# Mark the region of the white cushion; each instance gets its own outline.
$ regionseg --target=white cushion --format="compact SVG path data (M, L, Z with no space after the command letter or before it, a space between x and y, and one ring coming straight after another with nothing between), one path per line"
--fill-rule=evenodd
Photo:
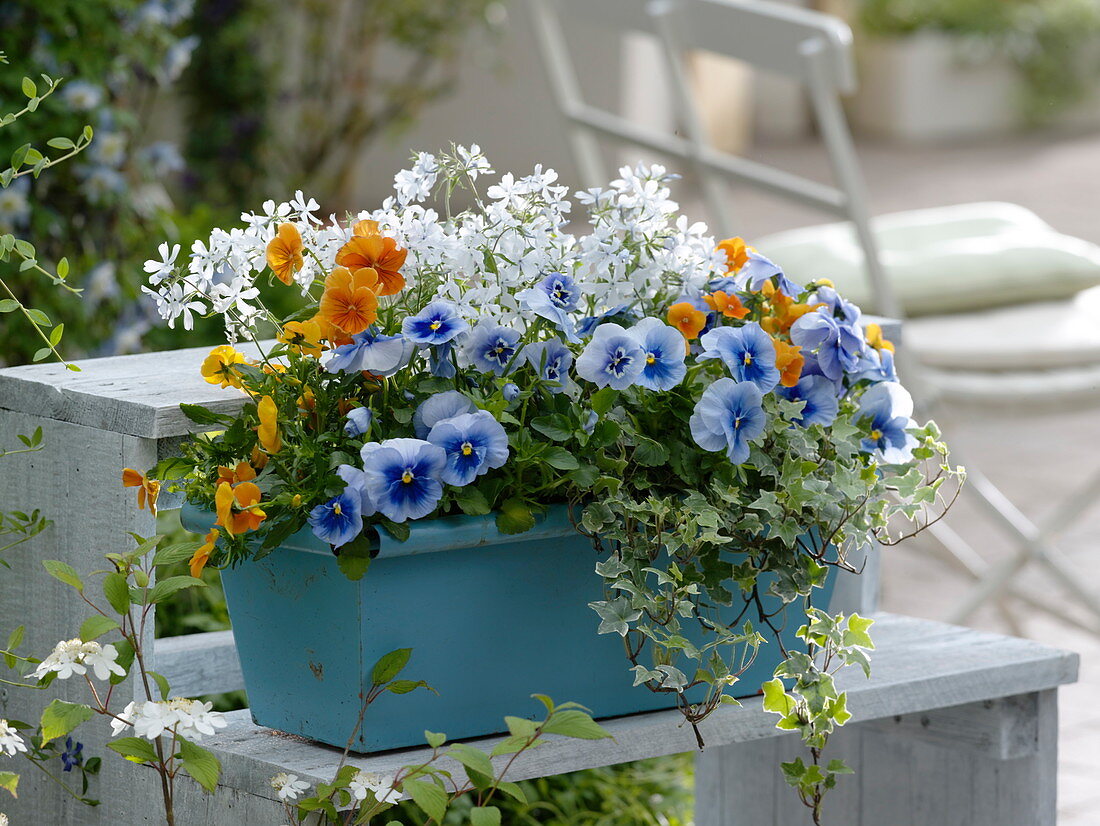
M1018 205L992 202L967 204L884 215L873 220L872 226L880 245L882 264L908 316L969 311L1069 297L1100 282L1100 246L1058 233L1035 214ZM844 295L867 309L873 309L862 253L850 224L845 222L783 232L756 240L755 247L782 267L793 280L804 282L817 278L830 278Z

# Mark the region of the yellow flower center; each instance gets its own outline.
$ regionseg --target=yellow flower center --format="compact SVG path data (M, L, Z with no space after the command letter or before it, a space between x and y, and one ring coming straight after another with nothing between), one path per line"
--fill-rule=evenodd
M429 325L431 330L435 331L439 329L442 325L440 321L434 321Z
M742 422L742 417L736 417L734 421L734 428L738 430L741 426Z
M463 456L470 456L473 452L473 448L470 442L468 440L462 444L461 449Z
M334 504L333 509L334 513L338 516L342 515L342 507L339 502Z
M408 484L412 483L415 477L411 470L406 469L403 473L401 478L404 483Z
M751 365L753 360L751 354L745 353L743 357L743 365L747 366Z
M874 441L880 441L883 435L880 430L875 429L871 431L870 437Z
M650 365L654 364L656 360L655 355L651 352L647 354L646 359L646 363Z

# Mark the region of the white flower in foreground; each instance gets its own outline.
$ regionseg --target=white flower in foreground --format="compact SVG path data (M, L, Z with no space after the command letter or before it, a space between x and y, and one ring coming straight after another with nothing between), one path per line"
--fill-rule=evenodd
M125 677L126 671L116 662L118 655L117 649L111 644L103 645L95 641L83 642L79 638L58 642L53 652L42 661L33 673L34 677L41 678L52 672L57 674L59 679L67 679L75 675L86 675L89 666L98 680L108 680L112 674Z
M159 261L155 259L147 260L144 264L144 271L149 274L149 282L155 286L173 275L176 265L176 261L181 248L178 243L169 247L169 243L165 242L159 245L158 252L161 257Z
M0 826L9 826L9 820L7 815L0 813Z
M358 802L364 800L369 792L373 795L378 802L384 804L395 804L403 799L404 795L393 787L394 777L358 770L349 783L349 791Z
M27 747L22 738L16 730L9 725L8 721L4 719L0 719L0 753L5 753L13 757L18 753L27 751Z
M192 741L199 741L204 736L213 736L217 729L226 727L227 722L220 712L212 711L212 704L183 698L173 698L167 701L153 701L131 702L111 723L113 736L117 736L132 725L136 735L153 741L163 734L174 734Z
M298 779L297 775L284 773L279 773L272 778L270 782L271 787L276 790L277 795L281 801L294 801L303 793L309 789L309 784Z

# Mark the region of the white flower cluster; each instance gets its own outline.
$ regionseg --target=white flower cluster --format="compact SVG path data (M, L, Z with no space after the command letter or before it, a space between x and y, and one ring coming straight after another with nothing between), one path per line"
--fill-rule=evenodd
M13 757L18 753L27 751L27 747L18 731L10 726L7 720L0 718L0 754L6 754Z
M137 736L153 740L166 733L177 735L191 741L199 741L204 736L213 736L217 729L224 728L228 723L220 712L212 711L212 704L183 698L172 698L166 701L138 701L129 703L118 717L111 720L112 736L118 736L132 726Z
M643 302L657 295L692 289L725 272L725 261L703 223L689 223L670 196L668 184L674 177L661 166L624 167L607 188L576 193L576 200L587 209L590 234L576 237L567 230L573 206L555 171L538 166L524 178L505 173L480 196L478 180L493 171L477 144L438 156L420 152L411 167L395 175L395 193L378 210L360 212L357 219L372 219L408 253L403 270L407 294L414 292L422 304L437 296L453 302L465 318L523 326L518 295L552 273L574 276L586 300L578 312L596 315L622 304ZM160 245L160 259L145 262L152 288L142 288L156 299L160 315L172 326L178 318L190 330L193 312L224 314L232 341L262 315L255 280L266 268L266 248L281 223L293 223L301 235L306 262L293 276L304 293L334 267L335 255L352 233L332 216L325 223L316 218L317 203L298 192L290 203L265 202L262 213L241 215L246 227L214 231L207 242L196 241L186 262L177 262L179 246ZM446 218L425 202L434 195L466 189L478 206ZM401 296L389 296L383 302L403 300Z
M9 820L7 815L1 812L0 813L0 826L9 826Z
M297 775L280 772L273 777L270 782L271 787L275 790L279 799L284 802L297 800L300 795L309 790L309 783L298 779Z
M349 783L349 790L356 801L362 801L366 799L368 793L372 794L377 802L383 804L395 804L403 799L404 795L394 787L395 779L390 776L358 770Z
M125 677L126 670L116 662L118 655L117 649L112 644L102 645L95 641L85 642L79 639L72 639L58 642L53 650L35 669L33 676L40 679L50 673L56 673L59 679L67 679L75 675L86 675L90 667L98 680L108 680L112 674Z

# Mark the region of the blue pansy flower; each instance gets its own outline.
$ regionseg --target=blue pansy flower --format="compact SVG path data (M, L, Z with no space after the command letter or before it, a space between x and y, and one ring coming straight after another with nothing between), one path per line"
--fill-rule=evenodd
M446 465L441 474L442 481L450 485L464 486L489 470L503 466L509 456L508 437L503 427L488 411L479 410L440 421L432 427L427 439L431 443L443 449L446 454Z
M447 463L447 456L442 448L421 439L398 438L365 445L361 452L363 458L367 492L380 513L396 523L427 516L434 510L443 493L441 475Z
M67 737L65 743L65 749L61 752L60 757L63 764L63 772L70 772L73 768L81 765L83 760L82 752L83 744L80 742L74 742L71 737Z
M534 287L518 292L516 297L524 307L555 324L570 341L579 341L579 337L575 331L574 322L569 314L577 309L581 296L580 290L573 276L558 273L547 276Z
M431 396L419 405L414 413L412 421L416 436L421 439L426 438L429 431L439 421L463 414L473 412L477 406L466 396L456 390L448 390Z
M696 443L705 450L715 452L725 449L729 460L736 465L746 461L750 454L749 442L762 434L765 426L765 416L762 406L762 391L752 382L723 377L712 383L703 393L689 421L690 430Z
M813 424L831 425L839 412L839 402L834 383L822 375L803 375L794 387L781 387L777 391L781 396L792 401L805 401L804 407L795 422L805 428Z
M645 366L645 352L632 335L618 324L608 322L598 326L592 338L576 362L576 373L599 387L610 386L619 390L629 387L640 375Z
M584 317L577 325L577 331L581 337L587 337L601 324L609 321L622 322L631 322L637 319L637 313L627 304L621 304L597 315Z
M856 419L870 429L869 435L861 441L861 448L868 453L878 453L884 462L892 464L907 462L912 458L912 449L918 444L915 438L906 429L916 426L911 418L913 407L912 400L908 393L900 384L893 382L882 382L869 388L862 396Z
M402 325L402 332L406 338L420 345L438 346L451 341L469 329L469 324L461 318L455 305L446 300L438 299L426 305L418 314L405 318Z
M842 298L834 288L827 286L822 286L817 288L810 303L824 303L827 307L830 315L843 325L853 326L859 322L861 315L861 311L857 305Z
M389 336L375 333L369 329L353 336L353 343L337 347L324 367L329 373L367 371L382 376L391 376L407 365L415 349L415 345L400 335Z
M758 292L770 278L775 278L777 288L789 297L796 297L802 292L802 288L789 279L780 267L769 259L756 251L747 249L748 260L737 273L743 277L749 288Z
M629 330L641 346L645 354L645 365L636 383L651 390L662 391L670 390L680 384L686 374L686 367L685 363L686 351L683 335L676 329L655 318L645 318Z
M816 355L818 365L823 375L834 381L839 381L845 373L855 370L865 349L864 339L858 327L854 328L840 323L830 315L820 312L811 312L802 316L792 325L790 333L793 343Z
M373 420L373 413L368 407L356 407L347 414L347 421L344 427L345 433L351 437L356 437L362 435L368 431Z
M723 362L735 380L753 382L763 393L767 393L779 383L780 374L775 365L776 355L772 337L754 321L739 327L718 327L703 335L699 341L705 350L697 356L701 360L718 358Z
M366 487L366 477L361 469L347 464L341 464L337 469L337 474L345 483L345 492L360 498L360 515L364 518L374 515L377 511Z
M573 356L571 352L560 339L555 338L526 345L523 351L523 356L531 365L542 379L549 382L555 382L559 385L548 388L554 393L559 393L565 390L568 380L568 372L573 362Z
M582 425L582 426L586 433L591 434L594 432L595 427L599 420L598 414L594 411L589 410Z
M497 324L482 322L473 329L465 347L465 353L469 359L478 369L498 375L503 375L514 358L521 333L517 331Z
M504 385L501 392L503 397L507 402L511 402L517 399L521 393L519 386L510 382Z
M343 492L325 503L318 505L311 510L308 521L315 536L337 548L351 541L360 534L362 527L362 511L360 494L346 487Z
M451 357L454 346L454 342L448 342L439 346L430 348L429 353L429 370L434 376L445 378L453 378L456 374L456 367Z
M894 382L898 381L894 360L894 353L888 350L877 350L869 346L860 358L855 371L852 377L855 381L866 380L876 383L885 381Z

